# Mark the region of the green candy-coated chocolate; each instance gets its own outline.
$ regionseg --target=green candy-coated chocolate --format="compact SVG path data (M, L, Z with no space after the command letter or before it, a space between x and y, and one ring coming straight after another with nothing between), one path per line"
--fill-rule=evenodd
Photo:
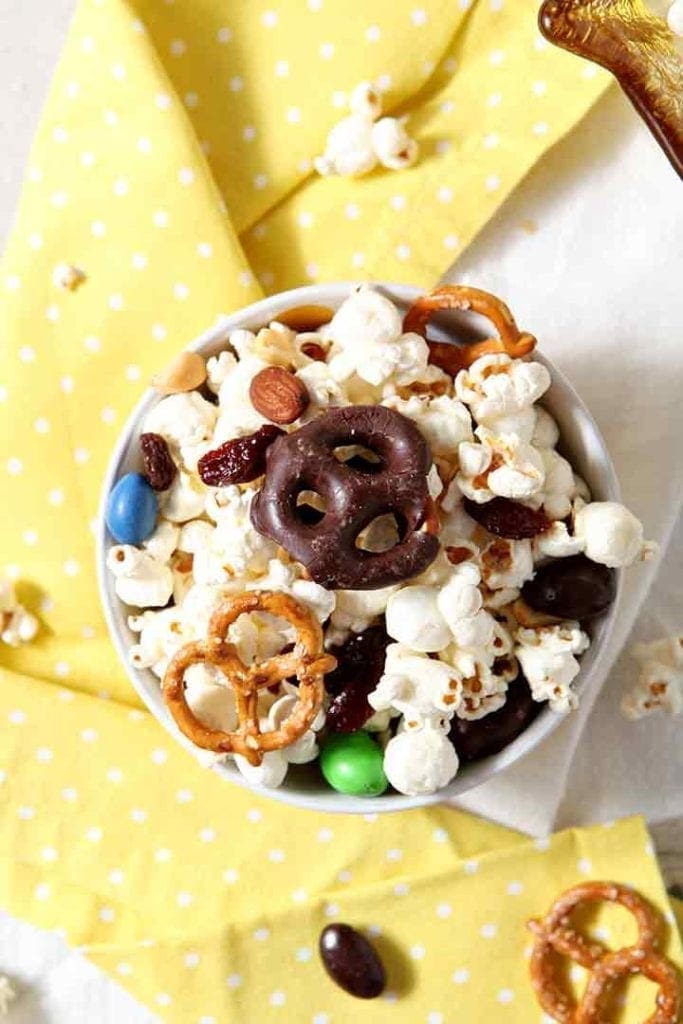
M330 736L323 747L320 757L320 764L323 775L330 786L337 791L348 795L363 796L378 796L387 789L388 782L383 769L383 752L366 731L360 730L353 733Z

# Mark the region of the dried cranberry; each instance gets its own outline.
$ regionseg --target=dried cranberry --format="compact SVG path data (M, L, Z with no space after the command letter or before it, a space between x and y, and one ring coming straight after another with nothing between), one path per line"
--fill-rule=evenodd
M153 489L157 491L167 490L171 485L175 477L177 470L164 437L157 433L143 433L140 437L140 445L144 469L144 475Z
M455 748L461 761L466 762L478 760L498 753L520 735L531 723L540 712L540 705L533 700L528 683L521 672L508 688L506 702L499 710L476 720L467 720L456 717L452 721L449 737Z
M589 560L583 553L547 563L538 570L533 578L522 587L522 598L533 610L566 619L586 620L604 612L616 597L616 580L614 570Z
M472 548L460 546L446 546L445 552L449 562L453 565L457 565L473 558L473 553Z
M253 481L265 473L266 466L265 457L267 449L273 441L284 433L280 428L267 423L253 434L230 440L202 456L198 463L198 472L203 482L210 486L218 487Z
M468 515L491 533L507 539L520 539L531 538L548 530L552 524L544 512L531 509L519 503L503 497L495 497L491 501L480 504L468 498L464 498L464 508Z
M354 634L343 644L331 648L329 652L337 658L337 667L325 677L326 689L335 696L328 710L326 722L331 732L348 733L360 729L374 712L367 699L368 694L375 689L384 670L386 649L390 639L382 625L371 627L359 634Z
M319 344L312 342L307 342L302 345L301 348L302 353L312 360L317 361L326 362L327 354L324 348Z

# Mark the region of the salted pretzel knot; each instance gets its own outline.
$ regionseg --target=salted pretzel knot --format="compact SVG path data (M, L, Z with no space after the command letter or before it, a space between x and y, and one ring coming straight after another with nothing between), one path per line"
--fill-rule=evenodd
M657 952L659 933L659 919L653 907L640 895L628 887L610 882L588 882L572 888L558 898L543 919L528 921L528 927L535 937L530 962L531 982L543 1010L561 1024L604 1024L604 1001L609 988L618 977L641 973L659 985L656 1012L648 1018L646 1024L677 1024L680 1006L677 974L672 965ZM570 925L570 915L580 904L597 900L621 904L634 915L638 929L638 939L635 945L611 953L599 943L588 941ZM557 965L553 953L565 956L592 972L580 1004L576 1005L562 988L557 973Z
M435 312L447 310L457 310L474 312L487 318L497 330L499 336L462 346L427 340L430 351L430 361L454 377L462 369L468 367L483 355L494 353L505 353L512 358L518 358L531 352L537 343L533 335L520 331L507 305L497 297L483 290L464 285L443 285L427 295L418 298L409 309L403 321L403 332L413 332L425 337L428 322Z
M680 991L677 971L673 965L664 957L636 946L618 950L603 957L594 968L577 1012L576 1024L603 1024L606 998L615 982L621 978L625 979L635 974L641 974L658 986L659 990L656 999L656 1009L643 1024L675 1024L679 1021L680 1005Z
M220 753L242 754L253 766L261 763L264 752L287 747L301 737L311 725L322 707L324 692L323 676L335 667L336 659L324 652L321 626L312 612L289 595L279 592L255 591L242 593L221 603L211 617L206 639L189 643L178 650L169 663L162 684L163 697L178 727L196 746ZM206 662L219 669L231 685L235 697L239 726L231 732L211 728L198 719L188 705L185 692L184 674L188 666ZM297 638L293 650L247 666L240 658L234 644L225 640L228 629L241 615L261 610L287 620L296 628ZM293 711L276 730L261 732L257 705L259 692L294 676L298 682L298 702Z

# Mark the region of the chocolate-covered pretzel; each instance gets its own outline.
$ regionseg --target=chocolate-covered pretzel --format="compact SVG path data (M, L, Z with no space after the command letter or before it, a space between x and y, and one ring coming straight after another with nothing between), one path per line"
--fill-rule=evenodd
M432 504L426 479L432 461L429 446L415 425L400 413L381 406L350 406L331 410L291 434L279 438L267 449L265 482L250 507L252 523L258 531L276 541L307 568L313 580L329 589L376 589L406 580L421 573L435 559L439 546L430 512ZM361 531L379 516L392 513L396 516L402 539L392 548L381 553L359 549L355 543ZM306 522L297 503L298 494L306 490L317 492L326 502L325 512L317 523ZM377 464L366 463L367 468L337 460L335 448L358 445L371 450L381 461Z

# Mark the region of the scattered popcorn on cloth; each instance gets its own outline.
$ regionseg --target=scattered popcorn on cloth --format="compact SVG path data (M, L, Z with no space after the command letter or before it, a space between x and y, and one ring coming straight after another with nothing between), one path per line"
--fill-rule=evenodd
M404 120L391 117L382 117L382 101L379 92L371 83L362 82L352 91L349 104L350 114L335 125L329 133L324 154L315 158L314 166L319 175L357 177L369 173L379 164L388 169L400 170L412 165L418 157L418 143L408 135L404 125Z
M665 637L648 643L640 643L633 646L630 652L640 665L640 672L637 684L622 700L621 709L623 714L627 719L636 720L660 710L676 716L683 710L683 634Z
M359 284L325 325L301 334L276 321L257 331L232 331L224 351L207 361L206 385L216 404L196 391L165 395L147 415L142 430L162 436L178 471L167 491L159 493L157 528L141 545L119 544L109 548L107 563L118 597L130 607L131 664L162 679L172 655L186 643L204 638L212 612L222 600L248 589L286 592L310 608L323 627L325 647L337 649L372 627L385 625L388 641L368 703L374 714L365 725L384 749L384 773L398 792L414 795L433 792L448 784L458 771L459 759L449 734L455 718L472 724L506 707L511 685L526 685L533 700L565 715L579 704L574 684L591 637L582 623L537 615L519 599L524 587L547 562L586 557L608 568L624 567L649 553L640 522L618 502L593 502L587 486L557 449L561 433L551 414L538 403L551 385L550 373L541 362L488 353L453 378L431 363L428 343L418 334L403 331L402 313L380 290ZM268 422L252 405L248 389L256 373L273 366L285 368L305 385L310 400L302 416L282 429L293 432L329 407L363 404L385 405L412 420L428 442L434 461L427 480L440 526L441 552L420 576L377 590L327 590L308 578L303 566L252 525L249 508L262 480L211 487L202 481L197 461L225 442L255 434ZM282 785L290 766L315 761L326 736L326 713L333 698L330 694L316 722L293 746L267 753L259 767L227 754L247 780L266 788ZM188 704L209 727L230 731L236 724L236 705L228 681L211 665L193 665L185 674ZM291 626L264 612L241 616L227 634L246 664L276 655L295 638ZM520 539L492 534L469 515L495 501L509 501L545 516L547 531ZM284 682L276 693L260 693L257 710L264 729L276 728L295 704L296 689ZM400 539L400 523L388 514L369 524L357 543L368 551L387 550ZM680 702L680 662L649 654L647 664L661 663L656 681L667 687L656 696L660 704ZM366 85L354 92L351 122L371 128L380 113L379 96ZM638 710L656 699L650 687L630 705ZM214 764L217 756L197 751L202 763Z
M58 263L55 268L52 276L53 284L63 290L68 291L76 291L86 280L86 275L84 271L77 266L66 263Z
M0 638L2 642L10 646L15 647L30 641L36 636L39 627L38 620L19 603L17 599L14 585L10 580L0 579Z

